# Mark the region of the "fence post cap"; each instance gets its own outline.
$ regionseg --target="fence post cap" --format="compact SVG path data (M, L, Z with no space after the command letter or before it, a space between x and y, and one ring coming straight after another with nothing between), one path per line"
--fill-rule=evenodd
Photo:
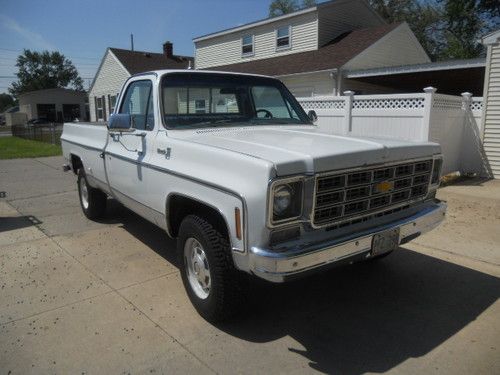
M465 99L469 100L471 99L473 94L469 92L465 92L461 93L461 96Z
M428 87L426 87L422 90L426 93L435 93L437 90L437 88L430 86Z
M356 93L353 92L355 91L347 90L342 93L346 96L352 96Z

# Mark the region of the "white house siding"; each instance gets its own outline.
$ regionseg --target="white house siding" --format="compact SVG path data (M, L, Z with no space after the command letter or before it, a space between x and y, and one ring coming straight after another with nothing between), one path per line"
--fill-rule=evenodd
M105 97L105 105L106 119L109 118L110 110L109 96L117 95L120 91L123 85L130 75L113 54L110 50L108 50L97 74L94 80L94 84L89 93L89 108L91 121L97 121L96 117L95 98L98 97Z
M195 42L195 64L197 69L207 68L214 66L226 65L294 53L307 51L316 49L318 44L317 33L318 26L317 19L317 11L307 13L269 23L249 29L239 31ZM291 25L291 48L284 50L276 51L276 31L279 27ZM245 35L254 34L254 56L242 57L241 45L241 38Z
M398 27L373 44L368 48L352 59L343 67L350 70L394 66L411 64L428 63L430 59L423 48L418 41L407 24L403 23Z
M327 6L319 7L318 12L318 42L320 47L331 41L333 39L343 33L351 30L378 26L384 24L384 21L371 10L364 0L345 0L331 3Z
M495 178L500 178L500 45L497 41L497 43L488 47L488 63L485 80L485 94L484 103L485 107L483 116L484 120L484 148L487 158L490 170Z
M296 97L326 96L331 95L335 95L335 80L331 78L329 72L315 72L313 73L278 77Z

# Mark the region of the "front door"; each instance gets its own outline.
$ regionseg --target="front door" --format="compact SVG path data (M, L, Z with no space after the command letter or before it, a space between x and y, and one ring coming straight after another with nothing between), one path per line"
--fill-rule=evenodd
M147 200L147 184L146 180L147 172L142 163L146 163L150 157L154 143L155 132L154 109L154 96L152 80L141 77L130 82L127 87L119 106L117 113L131 114L132 131L126 132L110 132L110 137L106 151L106 165L109 183L113 194L123 203L139 213L144 213Z

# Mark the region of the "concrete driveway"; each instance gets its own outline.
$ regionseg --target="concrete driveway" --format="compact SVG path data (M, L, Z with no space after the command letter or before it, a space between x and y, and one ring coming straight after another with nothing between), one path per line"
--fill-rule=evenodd
M319 372L332 374L393 373L499 374L500 365L500 182L471 181L441 189L438 195L450 203L448 221L439 229L408 244L383 261L344 267L283 286L254 281L244 314L234 321L215 327L202 320L191 306L183 290L174 255L175 244L162 231L114 202L109 207L106 219L99 223L86 220L79 209L75 176L61 171L62 158L49 158L0 161L0 191L7 191L7 198L0 199L0 373L104 373L288 373Z

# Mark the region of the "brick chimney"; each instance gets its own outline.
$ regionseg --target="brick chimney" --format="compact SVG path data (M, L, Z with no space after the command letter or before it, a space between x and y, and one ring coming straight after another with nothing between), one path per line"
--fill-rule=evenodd
M171 58L173 55L173 45L170 41L166 41L163 45L163 51L164 55L168 58Z

